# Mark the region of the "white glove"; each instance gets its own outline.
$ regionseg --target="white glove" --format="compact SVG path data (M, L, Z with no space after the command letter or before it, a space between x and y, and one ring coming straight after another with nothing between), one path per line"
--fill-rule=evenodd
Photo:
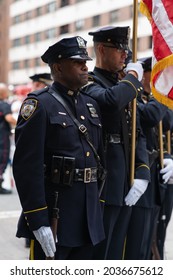
M130 190L125 198L125 202L127 206L131 206L136 204L136 203L140 198L142 195L146 190L149 182L147 181L149 180L138 179L134 179L134 182Z
M142 66L141 63L138 62L134 63L130 62L130 64L129 62L124 70L127 74L129 71L134 71L136 72L138 76L138 80L141 81L143 77L143 73L144 71Z
M165 184L166 183L167 183L169 179L170 179L173 174L173 160L170 158L165 158L164 160L163 158L164 169L163 167L160 171L161 174L163 174L162 178Z
M47 258L48 257L54 257L54 254L56 250L55 242L53 236L52 231L50 227L42 226L37 230L33 231L34 234L36 238L40 244Z

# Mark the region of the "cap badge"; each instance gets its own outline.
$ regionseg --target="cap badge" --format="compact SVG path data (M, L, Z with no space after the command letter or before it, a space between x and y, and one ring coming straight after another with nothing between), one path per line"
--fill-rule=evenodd
M85 42L83 38L78 36L76 37L79 48L86 48Z

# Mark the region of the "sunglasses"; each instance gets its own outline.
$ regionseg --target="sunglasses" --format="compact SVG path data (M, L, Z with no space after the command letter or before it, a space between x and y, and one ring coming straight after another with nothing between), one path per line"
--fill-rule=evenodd
M127 54L128 54L128 50L126 49L117 48L116 46L103 45L104 47L109 48L113 48L117 50L117 52L121 53L125 53L124 52Z

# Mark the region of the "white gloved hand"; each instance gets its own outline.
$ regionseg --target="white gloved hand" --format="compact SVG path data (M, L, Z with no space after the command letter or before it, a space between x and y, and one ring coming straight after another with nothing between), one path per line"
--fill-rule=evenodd
M164 161L163 162L164 168L163 167L160 171L160 174L163 174L162 178L165 184L166 183L167 183L169 179L170 179L173 174L173 160L170 158L166 158L162 160Z
M43 226L38 229L39 230L34 230L33 232L36 238L40 244L47 258L48 257L54 257L54 254L56 250L55 242L53 236L52 231L50 227Z
M143 73L144 71L142 66L141 63L138 62L134 63L130 62L130 64L129 62L124 70L127 74L129 71L134 71L136 72L138 76L138 80L141 81L143 77Z
M136 203L140 198L142 195L146 190L149 182L147 181L149 180L138 179L134 179L134 182L130 190L125 198L125 202L127 206L131 206L136 204Z

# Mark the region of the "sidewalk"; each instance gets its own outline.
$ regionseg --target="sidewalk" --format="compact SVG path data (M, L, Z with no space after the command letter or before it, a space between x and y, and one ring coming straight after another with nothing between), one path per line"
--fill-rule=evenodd
M18 195L15 186L13 185L13 181L10 180L10 170L8 170L8 180L4 184L9 186L11 182L12 182L12 194L8 195L0 195L0 222L1 226L0 235L0 260L27 260L29 253L29 249L25 247L25 241L23 238L19 239L15 237L17 226L18 218L20 214L21 208ZM165 260L173 260L173 213L170 222L168 226L167 231L165 246Z
M165 247L165 259L168 260L173 260L173 213L171 219L171 220L169 224L168 225L166 238Z

